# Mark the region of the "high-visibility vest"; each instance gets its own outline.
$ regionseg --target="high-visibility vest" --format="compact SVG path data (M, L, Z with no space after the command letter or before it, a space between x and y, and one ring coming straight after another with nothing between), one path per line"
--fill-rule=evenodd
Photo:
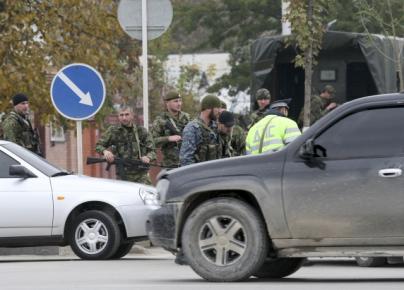
M253 126L248 132L246 140L246 154L259 154L265 152L274 152L279 150L300 135L302 135L295 121L285 117L274 115L268 115Z

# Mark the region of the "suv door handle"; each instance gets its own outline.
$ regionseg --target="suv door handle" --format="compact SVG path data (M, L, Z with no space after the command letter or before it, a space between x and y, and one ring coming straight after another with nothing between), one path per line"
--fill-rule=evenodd
M385 169L379 170L379 176L382 177L389 178L398 177L402 175L402 170L397 168L393 168L389 169Z

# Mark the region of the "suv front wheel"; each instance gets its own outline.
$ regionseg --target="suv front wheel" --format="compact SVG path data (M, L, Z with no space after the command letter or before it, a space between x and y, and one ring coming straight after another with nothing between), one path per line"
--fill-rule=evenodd
M268 239L266 230L262 219L255 209L245 202L232 198L215 198L202 204L195 209L188 218L183 229L182 240L182 247L186 260L196 273L207 280L227 282L239 281L247 279L262 266L267 255L268 247Z

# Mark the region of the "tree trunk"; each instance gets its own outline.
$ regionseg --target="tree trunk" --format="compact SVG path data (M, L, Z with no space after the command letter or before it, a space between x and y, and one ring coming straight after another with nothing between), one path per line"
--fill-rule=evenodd
M313 46L312 41L308 47L305 51L305 89L304 108L303 131L309 127L310 125L311 106L312 84L313 57ZM308 17L308 23L312 23L313 13L313 9L312 0L308 0L308 7L307 11ZM312 31L311 27L308 28Z

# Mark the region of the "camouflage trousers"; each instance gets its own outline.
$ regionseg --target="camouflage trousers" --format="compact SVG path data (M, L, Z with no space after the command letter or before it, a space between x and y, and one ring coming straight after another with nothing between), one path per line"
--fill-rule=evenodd
M128 181L140 183L148 185L151 185L151 180L148 174L148 171L142 171L140 172L138 171L134 172L126 172L124 176L117 175L118 179Z

